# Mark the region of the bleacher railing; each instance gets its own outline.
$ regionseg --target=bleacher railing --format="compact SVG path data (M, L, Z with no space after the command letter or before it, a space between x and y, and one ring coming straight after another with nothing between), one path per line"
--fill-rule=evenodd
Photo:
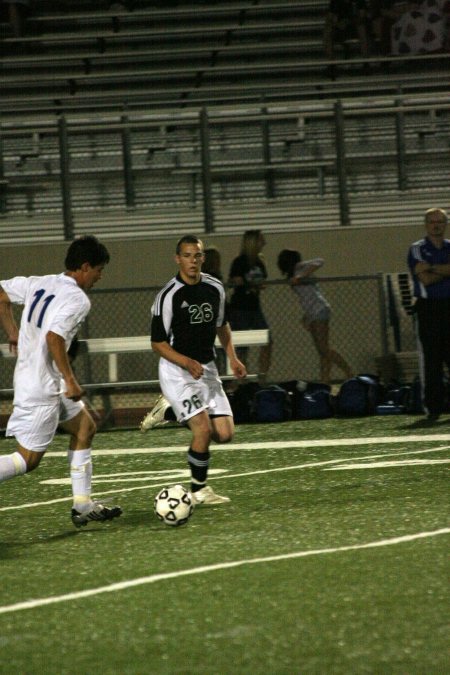
M59 216L62 222L61 233L67 241L73 238L75 224L84 212L98 213L118 208L129 214L169 203L188 209L202 205L204 232L213 232L216 226L217 210L224 202L269 201L301 195L314 199L334 194L338 200L341 226L351 225L351 202L359 195L375 189L378 177L385 188L401 192L424 185L420 167L423 160L440 162L440 170L428 174L430 187L447 187L448 143L450 136L450 104L447 97L432 96L406 97L399 90L398 95L372 102L336 100L311 105L261 106L232 110L203 107L186 113L144 114L124 109L120 115L61 115L58 119L0 124L0 215L46 213Z

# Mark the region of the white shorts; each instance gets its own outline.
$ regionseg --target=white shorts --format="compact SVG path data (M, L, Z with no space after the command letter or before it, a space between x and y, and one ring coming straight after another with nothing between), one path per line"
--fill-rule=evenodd
M207 364L203 364L204 373L199 380L194 379L186 370L161 358L159 364L159 377L161 389L164 395L170 403L178 421L181 423L205 410L208 412L209 416L232 416L231 406L223 388L216 365L213 361Z
M15 406L7 424L6 436L14 436L21 447L30 451L45 452L52 441L59 423L68 421L76 416L84 407L84 403L80 401L75 402L65 397L57 398L54 404L26 408Z

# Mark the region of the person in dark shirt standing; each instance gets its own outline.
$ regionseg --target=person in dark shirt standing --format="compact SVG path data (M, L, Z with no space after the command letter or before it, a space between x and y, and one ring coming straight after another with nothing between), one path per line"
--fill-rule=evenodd
M242 240L240 255L232 261L229 274L229 283L234 289L230 299L230 322L233 330L253 330L268 329L269 327L261 307L260 294L265 287L264 283L267 278L267 270L261 252L266 243L263 233L258 229L245 231ZM264 383L271 363L272 339L270 338L269 344L260 347L259 356L259 382ZM237 349L240 359L245 360L248 348Z
M443 377L445 363L450 374L450 240L444 238L448 217L445 210L438 208L431 208L425 212L425 222L426 236L411 245L408 255L408 265L414 282L415 308L415 315L417 323L419 360L421 367L421 377L424 397L424 401L429 421L437 421L443 410L443 404L445 395Z
M156 297L152 308L151 341L153 351L160 356L159 375L161 389L179 421L188 425L192 433L191 445L188 451L188 462L191 472L191 489L196 503L217 504L228 502L229 498L216 494L207 483L207 479L210 456L209 448L211 440L221 443L230 442L234 433L234 423L231 408L220 379L214 359L215 355L214 344L217 335L229 360L233 374L238 378L246 377L246 369L236 356L226 314L225 291L222 283L212 276L201 272L204 256L202 240L192 235L184 235L177 244L175 258L179 268L178 274L167 283Z

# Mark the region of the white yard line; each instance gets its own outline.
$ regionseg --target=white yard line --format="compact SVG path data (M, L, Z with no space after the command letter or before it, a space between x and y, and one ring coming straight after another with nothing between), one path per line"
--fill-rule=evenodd
M220 452L243 450L251 450L289 448L305 448L328 447L393 444L424 442L450 442L450 434L429 434L427 435L417 435L382 437L352 438L346 438L319 440L276 441L262 442L233 443L219 446L213 445L213 449L220 449ZM100 456L116 455L153 454L182 453L187 452L187 444L179 446L144 448L93 449L93 455ZM46 455L46 459L53 457L67 457L67 451L50 451Z
M219 476L211 476L210 481L253 476L263 474L296 470L311 468L316 468L324 466L349 462L362 461L384 458L391 456L398 457L402 455L407 455L424 454L448 450L450 446L446 445L434 448L412 451L406 451L368 455L359 457L339 458L331 460L309 462L305 463L239 473L227 474L223 474ZM96 498L101 497L140 490L146 490L164 486L168 483L167 479L160 483L148 483L144 485L136 486L105 491L99 491L93 492L92 496ZM71 496L51 500L0 507L0 512L24 509L55 504L72 500ZM184 477L184 469L180 469L180 477ZM175 476L171 480L176 480Z
M361 469L367 470L367 469L390 468L402 468L406 466L436 465L441 464L450 464L450 459L405 459L398 461L394 460L392 461L385 461L349 464L343 464L340 466L329 467L323 470L328 471L337 471Z
M220 563L171 572L150 575L81 591L55 596L34 599L0 607L0 614L6 614L28 609L38 608L48 605L74 601L106 593L112 593L126 590L132 588L162 581L240 567L247 565L270 563L307 557L321 555L375 548L400 544L450 533L450 528L443 528L437 530L412 534L361 544L295 552L278 555Z

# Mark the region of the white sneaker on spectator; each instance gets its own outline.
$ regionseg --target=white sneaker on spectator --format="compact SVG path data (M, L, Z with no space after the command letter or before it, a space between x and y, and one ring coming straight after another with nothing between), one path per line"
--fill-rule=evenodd
M192 493L193 499L195 504L199 504L212 505L226 503L231 502L229 497L219 495L214 492L210 486L206 486L198 491Z
M169 421L165 419L165 412L170 406L170 404L164 396L160 395L151 411L145 415L140 424L140 431L143 433L154 428L166 425Z

